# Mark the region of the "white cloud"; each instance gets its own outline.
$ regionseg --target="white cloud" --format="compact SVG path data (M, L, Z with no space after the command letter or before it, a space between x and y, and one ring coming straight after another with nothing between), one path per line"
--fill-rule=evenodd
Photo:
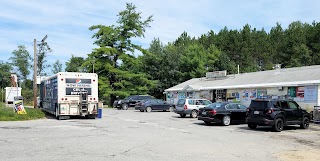
M64 1L34 1L19 0L15 1L2 1L0 7L0 36L0 60L7 60L11 53L19 43L28 46L34 39L41 40L45 35L49 35L47 41L53 50L49 57L49 62L54 62L58 57L63 63L71 57L71 54L84 57L91 52L94 47L91 37L94 32L88 30L89 26L98 24L111 25L116 23L118 11L125 9L126 0L114 0L108 1L98 0L90 1L82 0L78 1L74 0ZM290 22L299 20L310 23L314 20L320 20L320 14L318 8L320 1L284 0L280 1L276 0L262 0L252 1L246 0L242 1L234 0L178 0L174 1L168 0L159 1L153 0L144 1L136 0L128 0L137 6L137 11L142 12L143 19L152 14L154 20L151 24L151 28L148 28L145 34L145 38L138 38L133 40L144 47L148 47L153 38L159 38L164 43L174 41L185 30L189 35L197 37L208 32L210 30L217 32L226 26L230 29L240 29L247 23L258 29L264 27L267 31L279 21L285 29ZM28 50L33 54L33 48L29 46Z

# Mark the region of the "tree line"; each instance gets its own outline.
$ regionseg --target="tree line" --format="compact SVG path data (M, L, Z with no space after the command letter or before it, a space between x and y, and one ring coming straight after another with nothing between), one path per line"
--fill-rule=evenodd
M320 23L314 21L310 24L297 21L290 23L285 29L278 23L268 31L261 29L252 28L249 24L244 25L242 29L229 29L226 27L217 32L211 30L198 37L192 37L185 31L174 41L166 43L161 42L160 38L155 38L146 50L133 42L134 38L143 38L145 31L150 27L150 23L154 20L152 16L143 19L140 12L136 11L136 6L130 3L126 3L126 9L118 13L118 20L116 24L108 26L104 25L93 25L88 29L94 32L92 37L96 46L87 57L72 56L66 63L65 71L72 72L94 72L98 74L99 78L99 97L107 103L111 105L118 95L121 98L135 94L149 94L162 99L164 90L192 78L203 77L206 72L223 70L227 70L228 74L233 74L237 73L237 65L240 65L240 73L268 70L272 70L275 64L281 64L282 68L316 65L320 65ZM30 74L29 67L19 67L16 57L23 58L14 51L24 51L23 46L18 46L18 50L13 51L12 65L19 68L19 73L24 80L28 80L28 75ZM0 62L0 71L10 71L11 67L8 62ZM52 72L55 73L62 70L62 64L58 61L52 67ZM134 55L138 49L142 54L140 55ZM28 59L26 55L24 62ZM43 66L47 68L50 66Z

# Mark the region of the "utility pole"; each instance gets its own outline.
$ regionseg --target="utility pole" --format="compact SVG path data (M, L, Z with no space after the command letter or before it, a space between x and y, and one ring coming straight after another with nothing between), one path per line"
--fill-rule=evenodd
M34 108L37 108L37 57L36 44L37 46L36 41L36 39L34 39L34 78L33 85L34 101Z
M33 84L34 100L34 108L37 108L37 52L36 48L37 42L36 44L36 39L34 39L34 79ZM42 49L45 39L46 41L47 36L47 34L41 41L41 45L40 50Z

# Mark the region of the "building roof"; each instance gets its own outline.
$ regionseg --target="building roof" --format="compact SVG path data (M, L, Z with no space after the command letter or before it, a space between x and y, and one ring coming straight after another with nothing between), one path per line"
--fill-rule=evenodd
M200 90L223 89L231 89L248 88L271 87L295 86L304 85L309 85L320 84L320 65L314 65L316 66L311 66L288 68L278 69L272 70L255 72L238 74L233 75L229 75L223 78L204 78L206 77L198 78L194 78L187 81L165 90L165 92L174 91L179 91L191 88L196 91Z

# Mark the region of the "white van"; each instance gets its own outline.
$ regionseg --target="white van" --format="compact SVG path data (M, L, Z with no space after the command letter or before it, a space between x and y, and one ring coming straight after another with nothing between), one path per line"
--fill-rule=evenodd
M191 118L196 118L198 115L199 108L202 108L206 106L207 105L212 104L212 102L206 99L191 99L185 98L187 99L179 99L176 106L175 113L179 114L182 117L186 117L187 114L189 114Z

